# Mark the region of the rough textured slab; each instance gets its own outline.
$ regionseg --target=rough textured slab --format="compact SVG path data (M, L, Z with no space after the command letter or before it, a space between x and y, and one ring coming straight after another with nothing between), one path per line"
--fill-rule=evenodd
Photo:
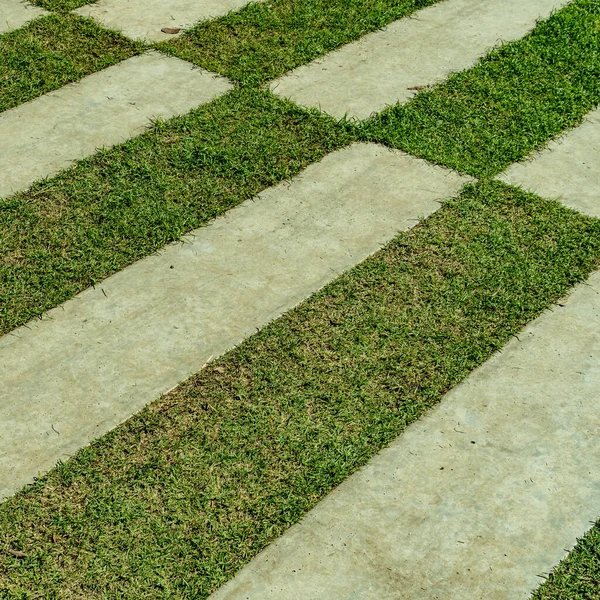
M28 22L36 18L49 14L47 11L21 0L0 0L0 34L19 28Z
M183 61L154 52L150 52L124 61L114 66L0 114L0 197L28 187L35 180L54 174L77 160L91 154L99 147L114 145L142 132L156 116L166 118L185 112L226 92L231 86L226 80L200 70Z
M119 30L131 38L149 41L160 41L174 37L172 34L166 34L160 31L165 27L186 29L201 20L216 17L238 9L247 4L249 0L167 0L100 0L96 3L82 7L76 11L79 15L92 17L101 24L112 29Z
M558 199L566 205L591 216L600 217L600 110L596 110L588 115L583 124L567 133L557 140L552 142L542 151L525 162L513 164L498 178L508 183L521 186L547 198Z
M301 67L271 84L274 91L303 105L317 107L341 119L345 114L361 119L380 111L388 105L409 100L416 93L411 88L440 82L452 72L466 69L498 42L519 39L533 28L540 17L546 17L555 9L567 4L566 0L446 0L422 10L411 17L396 21L382 31L371 34L308 65Z
M335 491L220 590L210 600L415 600L526 600L541 581L537 575L548 572L600 514L600 435L600 272L573 293L565 306L546 313L448 395L438 408L412 426L390 446Z
M18 489L34 476L122 421L196 371L212 356L216 357L379 248L385 242L437 208L439 199L455 195L467 179L404 154L373 145L360 144L330 155L294 180L269 190L194 233L187 242L169 246L159 255L140 261L49 313L50 319L34 322L0 339L0 498Z

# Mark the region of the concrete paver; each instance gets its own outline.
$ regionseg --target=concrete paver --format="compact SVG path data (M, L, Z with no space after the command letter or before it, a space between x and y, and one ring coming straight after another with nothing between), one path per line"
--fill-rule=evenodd
M326 156L289 183L283 183L215 220L210 226L195 231L184 243L171 244L159 254L140 261L50 312L48 319L33 322L0 339L0 498L16 491L37 475L121 422L195 372L212 357L221 354L372 253L401 230L409 229L420 218L438 209L440 199L455 195L469 178L376 145L358 144Z
M101 24L112 29L118 30L131 38L154 42L173 38L174 34L166 34L161 31L164 27L185 29L202 20L223 15L232 10L237 10L247 4L249 0L167 0L99 0L98 2L82 7L76 11L79 15L92 17Z
M571 295L565 306L542 316L390 446L333 493L210 598L214 600L271 599L334 600L401 599L493 600L524 599L600 513L600 480L595 476L600 459L600 333L600 273ZM49 316L0 339L0 498L6 497L117 424L282 313L436 209L440 198L455 195L468 178L375 145L357 144L312 166L290 184L279 185L171 246L121 272L51 312ZM567 0L446 0L297 70L273 83L275 92L339 116L365 118L389 104L410 100L415 87L439 82L451 72L466 68L496 43L518 38ZM152 117L171 117L209 101L232 88L226 80L153 52L128 60L0 115L0 197L15 192L87 155L141 133ZM500 178L587 213L600 218L598 173L600 169L600 112L596 111L581 125L526 162L511 166ZM185 28L200 20L243 7L248 0L103 0L76 11L134 38L156 41L173 37L160 31L164 27ZM16 0L0 0L0 34L47 12Z
M408 101L415 93L414 87L439 83L452 72L466 69L498 42L519 39L535 26L537 20L548 16L554 10L568 4L566 0L477 0L445 0L389 25L384 30L370 34L308 65L302 66L272 83L271 90L304 106L317 107L337 117L349 116L364 119L392 104Z
M499 178L507 183L517 185L544 197L558 199L567 206L594 217L600 217L600 110L598 109L588 115L581 125L548 144L546 148L524 161L510 166Z
M22 27L28 22L36 18L49 14L48 12L41 8L30 4L22 0L0 0L0 34Z
M161 117L165 118L184 113L224 93L232 87L228 81L196 68L185 61L151 52L128 59L116 65L0 114L0 197L25 189L36 180L56 173L76 160L94 153L99 147L117 144L144 131L152 118Z
M525 600L541 581L539 575L549 572L600 514L600 406L600 271L573 292L564 306L545 313L443 399L442 403L321 502L310 513L239 572L235 578L211 596L211 600L481 600Z

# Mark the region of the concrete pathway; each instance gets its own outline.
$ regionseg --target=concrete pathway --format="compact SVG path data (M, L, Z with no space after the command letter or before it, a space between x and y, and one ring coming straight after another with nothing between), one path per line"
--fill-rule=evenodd
M348 480L213 596L213 600L282 599L322 600L393 599L524 599L600 512L600 480L596 473L600 458L600 273L571 295L565 306L546 313L444 399L443 403ZM323 159L289 183L278 185L154 256L144 259L54 310L46 317L0 339L0 500L125 419L364 258L435 210L440 199L456 195L468 178L377 145L357 144ZM272 85L279 94L335 114L365 118L389 104L410 100L416 86L436 83L453 71L467 68L498 41L519 38L567 0L446 0L289 74ZM179 60L152 53L133 58L0 115L0 197L20 190L104 146L114 145L143 131L151 118L179 115L228 91L230 83ZM587 122L528 162L511 167L501 177L598 217L598 113L593 113ZM160 28L179 27L244 6L247 0L101 0L77 11L130 36L151 41L170 38ZM13 0L0 0L0 32L45 13Z
M568 206L591 216L600 217L600 108L589 114L581 125L552 142L542 151L523 162L512 164L499 178L507 183L521 186L545 198L556 198Z
M0 34L22 27L28 22L36 18L49 14L49 13L41 8L30 4L22 0L0 0Z
M50 318L34 322L0 339L0 488L0 498L16 491L37 475L124 420L198 370L213 356L218 356L369 255L392 238L438 208L441 199L455 195L468 179L399 152L372 145L358 144L328 156L295 179L264 192L257 200L245 203L187 238L186 243L170 245L162 253L138 262L49 313Z
M173 38L174 34L167 34L161 31L164 28L188 28L198 21L223 15L230 11L239 9L247 4L249 0L167 0L99 0L98 2L82 7L76 11L79 15L92 17L101 24L112 29L118 30L131 38L154 42Z
M519 39L535 26L537 20L549 16L552 11L568 4L566 0L465 0L445 0L389 25L384 30L370 34L308 65L302 66L272 83L271 90L304 106L317 107L337 117L349 116L364 119L392 104L408 101L415 94L414 87L438 83L454 71L459 71L469 67L498 42Z
M26 188L36 180L52 175L69 166L71 162L94 153L98 147L114 145L143 132L154 117L165 118L184 113L224 93L232 87L228 81L196 68L184 61L153 52L126 60L114 66L86 77L78 83L71 84L0 114L0 197Z
M571 294L565 307L555 307L525 329L521 334L444 398L440 406L412 426L390 446L321 502L300 524L293 527L212 596L210 600L525 600L541 581L539 576L551 570L600 514L600 406L600 272Z

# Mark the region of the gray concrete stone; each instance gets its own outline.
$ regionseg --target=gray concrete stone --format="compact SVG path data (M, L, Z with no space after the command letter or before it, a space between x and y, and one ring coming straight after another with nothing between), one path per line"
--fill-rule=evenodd
M137 263L49 313L49 317L0 338L0 497L10 494L94 438L101 435L201 368L210 358L218 356L376 250L400 230L407 229L439 206L439 200L456 194L468 178L375 145L358 144L329 156L305 170L299 177L268 190L253 201L247 202L160 253Z
M519 39L535 26L536 20L547 16L555 9L567 4L567 0L474 0L446 0L418 12L412 17L399 20L391 24L384 30L370 34L286 75L270 85L273 91L302 105L320 108L337 117L349 116L364 119L392 104L408 101L415 93L414 87L439 83L452 72L466 69L498 42Z
M449 394L435 408L314 508L299 525L293 527L238 573L236 577L212 596L210 600L441 600L525 600L541 581L538 575L547 573L563 558L566 552L600 515L600 272L595 272L586 285L579 286L562 306L547 312Z
M525 161L511 165L499 178L507 183L520 186L541 196L559 200L569 207L594 217L600 217L600 110L595 110L587 116L583 124L553 141L543 150Z
M247 4L250 0L171 0L167 2L163 0L99 0L98 2L75 10L79 15L92 17L101 24L107 27L118 30L131 38L154 42L177 37L172 34L166 34L161 31L164 27L185 29L202 20L223 15L230 11L239 9Z
M123 60L123 62L0 114L0 197L26 188L36 180L56 173L76 160L91 154L99 147L117 144L144 131L152 119L158 117L166 118L183 113L226 92L232 87L228 81L196 68L184 61L153 52Z
M0 0L0 34L5 33L23 26L28 22L36 18L49 14L48 12L38 7L21 0Z

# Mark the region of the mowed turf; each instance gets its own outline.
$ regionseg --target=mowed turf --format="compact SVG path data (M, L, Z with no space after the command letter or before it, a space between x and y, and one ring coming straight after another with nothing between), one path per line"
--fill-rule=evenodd
M598 264L597 223L498 184L482 183L327 289L174 392L0 508L0 598L203 598L421 413L553 299ZM185 232L354 139L353 128L257 92L237 92L182 119L160 125L148 135L97 156L13 199L0 201L0 335ZM577 122L598 103L599 2L578 0L539 26L530 36L494 51L477 66L421 93L408 106L391 108L365 125L360 137L385 143L477 176L492 176ZM200 26L159 48L226 75L244 85L258 85L433 1L407 0L295 1L258 3ZM73 15L56 13L0 37L0 112L139 53L142 46ZM600 536L597 524L533 596L535 600L600 600ZM37 0L33 3L61 13L91 2L83 0Z
M503 45L483 58L474 68L456 74L437 87L421 91L409 104L391 107L364 124L362 134L366 140L377 141L477 177L488 177L498 173L512 163L521 159L563 131L580 123L585 114L600 102L600 2L596 0L576 0L536 27L531 34L520 40Z
M293 176L306 166L350 142L352 138L345 126L315 111L306 111L265 91L236 90L181 117L159 123L149 132L111 149L102 151L51 179L37 183L28 191L0 201L0 334L7 332L54 307L84 289L165 245L266 188Z
M213 20L202 22L177 39L159 44L159 49L223 75L244 85L259 85L313 59L428 5L434 4L437 0L268 0L264 2L253 2L240 10Z
M95 3L97 0L29 0L31 3L51 11L64 12L70 11L85 5Z
M85 76L113 65L138 53L141 49L141 45L97 25L90 20L67 14L43 16L22 28L0 35L0 112L14 107L72 82L78 81Z
M432 405L542 311L600 264L600 222L499 183L474 184L415 228L220 359L208 365L200 373L0 506L0 590L4 598L204 598Z
M305 111L260 90L238 90L219 100L112 150L104 151L51 180L37 184L30 191L0 202L0 335L70 298L76 293L173 240L261 190L297 173L300 169L356 138L356 126L335 121L314 111ZM538 37L554 47L548 54L575 56L559 69L563 75L567 67L575 69L572 78L579 80L579 59L594 62L599 50L584 52L589 36L583 34L584 51L576 40L570 48L563 44L572 28L586 32L599 10L580 0L537 28L543 31L493 53L476 68L453 77L479 81L475 75L488 64L501 66L499 73L506 69L505 48L517 48L513 67L524 56L534 62L527 50ZM498 171L498 165L478 169L465 166L469 155L460 139L469 132L467 125L448 140L447 128L441 128L422 142L432 149L438 142L446 153L456 152L463 170L485 175ZM361 129L361 137L392 144L386 135L395 129L387 127L388 111ZM504 120L497 120L489 133L495 141L496 160L506 162L502 145L516 143L518 136L504 135ZM583 109L581 103L562 103L555 129L577 122ZM529 113L528 129L545 131L546 113L534 106ZM536 73L526 69L516 78L523 89L533 87ZM481 161L493 148L466 136ZM51 16L57 24L60 19L98 29L92 22L69 16ZM435 154L405 148L432 160L460 167ZM419 119L406 126L418 138L426 128ZM20 81L26 81L35 71L35 64L27 63ZM424 95L420 96L405 109L411 111ZM512 87L502 86L503 94L510 96ZM571 75L569 71L562 88L567 89ZM487 126L487 113L477 117ZM509 122L512 115L502 113ZM489 107L483 95L483 107ZM491 75L484 81L495 80Z

